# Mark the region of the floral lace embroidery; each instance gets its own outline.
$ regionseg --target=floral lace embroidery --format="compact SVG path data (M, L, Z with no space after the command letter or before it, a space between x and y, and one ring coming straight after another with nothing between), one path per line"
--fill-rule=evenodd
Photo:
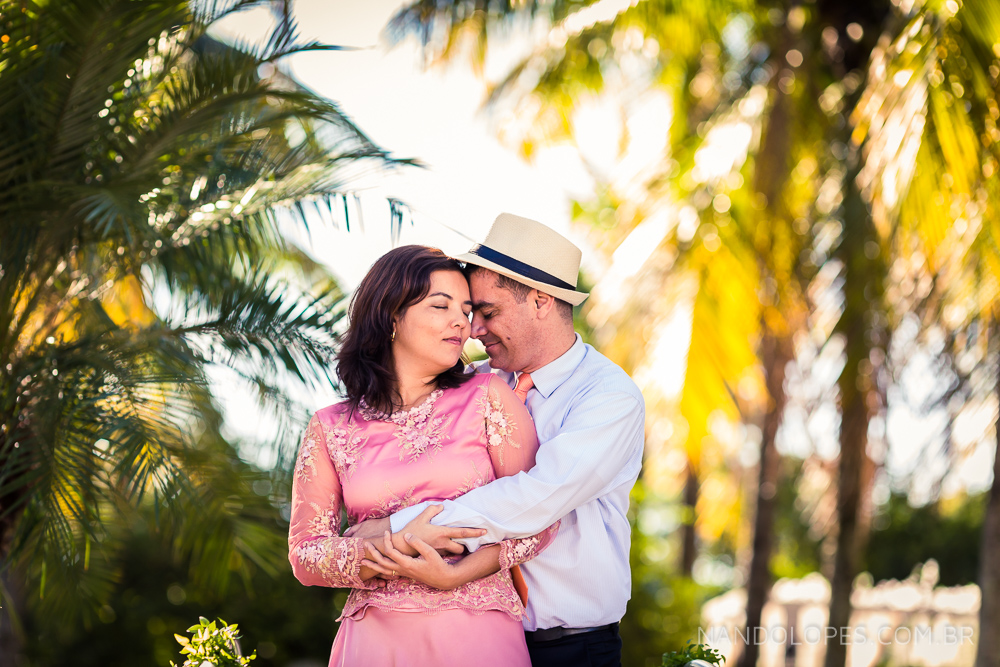
M456 495L463 495L473 489L486 485L490 480L478 468L474 460L472 464L473 471L466 476L462 485L456 491Z
M488 390L488 385L484 385L485 392L478 402L480 406L479 414L483 415L485 422L485 434L487 445L491 448L497 449L500 466L504 464L503 455L507 446L520 448L520 443L514 436L516 428L509 412L504 411L502 402L497 396L491 396Z
M396 423L396 419L405 419L409 416L420 411L430 412L438 398L443 394L443 390L438 389L432 392L427 396L422 403L407 410L399 410L394 412L390 415L370 407L363 398L360 401L359 413L365 421L393 421Z
M336 537L339 533L339 507L335 499L329 508L324 512L316 503L309 503L315 514L309 523L309 534L318 537Z
M512 540L504 540L500 544L499 566L505 570L528 560L534 556L537 548L541 544L542 534L538 534L527 538Z
M409 462L413 462L426 453L430 454L440 449L444 441L449 438L445 430L451 421L451 416L433 416L434 403L443 395L443 390L438 389L432 392L422 404L408 410L395 412L388 416L369 407L362 400L360 410L362 417L366 420L377 420L390 421L397 426L394 433L400 444L399 460L403 461L409 454Z
M385 589L352 590L339 620L358 616L369 606L385 611L418 610L425 612L432 612L454 609L464 609L478 612L497 610L505 613L513 619L520 620L525 616L524 608L514 589L509 570L505 569L493 575L470 582L458 588L447 591L435 589L409 579L403 578L387 582Z
M386 493L381 496L376 503L372 512L370 512L369 517L378 517L380 518L388 516L399 510L414 504L413 495L416 486L411 486L403 495L399 495L392 491L387 481L385 485Z
M329 430L326 436L326 446L334 466L341 478L345 480L350 478L355 468L363 459L362 449L367 441L367 437L361 436L361 430L356 424L345 427L339 424L337 426Z
M314 416L310 423L303 438L295 468L295 477L301 481L306 482L311 481L310 473L316 473L315 455L317 446L318 432L321 428L318 421Z
M307 542L297 547L295 554L301 565L309 572L320 575L330 586L359 588L373 585L360 579L361 562L364 557L363 540L359 539L331 537Z

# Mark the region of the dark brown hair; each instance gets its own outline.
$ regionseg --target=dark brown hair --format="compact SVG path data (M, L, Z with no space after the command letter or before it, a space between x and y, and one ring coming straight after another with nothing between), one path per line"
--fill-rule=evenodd
M393 249L376 261L361 282L351 301L348 328L337 356L337 374L344 388L352 410L356 409L362 400L373 409L388 414L399 407L399 396L392 347L394 319L403 314L406 309L426 297L430 290L432 273L441 270L462 272L462 265L436 248L414 245L409 245ZM464 373L464 364L461 359L452 367L436 377L438 388L456 387L470 377Z

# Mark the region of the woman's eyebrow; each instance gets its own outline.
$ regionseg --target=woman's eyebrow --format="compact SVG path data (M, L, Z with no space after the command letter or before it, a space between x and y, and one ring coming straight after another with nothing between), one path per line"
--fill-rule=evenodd
M436 292L429 295L429 297L442 296L450 300L454 300L452 296L446 293L442 292ZM472 300L468 300L463 303L470 306L474 305L473 304Z

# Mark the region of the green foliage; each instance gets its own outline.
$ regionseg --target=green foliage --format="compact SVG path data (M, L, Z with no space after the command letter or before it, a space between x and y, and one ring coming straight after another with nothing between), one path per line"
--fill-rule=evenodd
M979 551L976 547L980 541L987 494L983 493L958 500L949 508L942 502L916 507L910 505L905 494L893 493L889 501L876 515L865 558L865 569L872 574L874 581L908 578L916 566L934 558L940 566L940 584L947 586L966 585L977 581L979 569Z
M176 640L182 647L180 651L182 655L188 656L180 667L202 667L207 663L219 667L244 667L256 658L256 651L246 658L242 655L239 644L238 628L236 624L230 625L218 618L218 627L215 621L211 621L201 616L199 624L191 627L187 631L194 634L190 639L180 635L175 635ZM179 667L172 660L171 667Z
M31 614L25 619L25 633L29 642L25 650L24 667L50 667L71 662L76 667L100 667L167 666L178 650L172 634L198 617L238 619L244 646L257 649L256 667L279 667L297 662L325 662L338 626L335 620L343 606L346 591L302 586L286 566L273 573L252 563L243 563L240 571L228 570L229 581L224 593L200 584L199 567L189 558L177 558L167 535L144 524L137 526L124 541L117 580L110 595L90 624L65 624L45 615ZM254 489L281 499L281 481L272 477L258 477ZM260 528L270 526L284 538L288 526L275 511Z
M782 470L779 477L775 510L775 542L771 560L771 572L774 579L789 578L797 579L821 569L821 550L822 538L818 539L811 534L809 524L803 516L798 500L798 488L802 478L803 460L790 456L784 456L781 461Z
M657 667L664 652L684 650L685 642L698 638L701 604L721 591L700 585L689 578L678 575L676 571L676 531L666 534L647 534L642 531L637 518L638 511L648 503L660 502L648 492L645 482L641 478L633 490L630 511L633 526L630 559L632 578L631 598L620 628L623 644L623 664L639 667Z
M712 665L721 666L724 662L722 655L717 651L706 645L700 644L693 644L690 640L683 650L664 654L662 662L662 667L683 667L693 660L702 660Z
M267 0L224 0L190 3L186 0L0 0L0 135L6 139L0 151L0 561L25 598L3 589L3 613L13 606L74 627L98 623L122 575L121 553L131 529L143 523L167 536L167 552L190 564L196 585L222 593L235 573L249 581L253 567L273 573L286 566L287 549L272 501L251 492L255 482L222 432L222 418L208 385L212 365L228 366L256 392L261 408L276 415L281 430L275 449L294 440L303 411L284 391L291 383L330 390L336 326L343 314L343 296L331 275L283 239L282 224L306 225L306 204L327 217L352 180L366 171L399 163L374 144L331 103L298 86L277 68L281 58L300 51L334 48L299 40L287 13L263 46L226 47L207 36L214 21Z

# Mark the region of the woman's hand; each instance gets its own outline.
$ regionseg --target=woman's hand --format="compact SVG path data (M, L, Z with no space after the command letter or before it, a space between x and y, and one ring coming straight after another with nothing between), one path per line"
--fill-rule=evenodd
M407 577L434 588L442 590L451 590L466 582L460 580L456 567L448 563L429 545L415 536L408 533L403 536L407 545L416 550L420 557L416 558L410 557L395 548L391 535L387 530L383 537L382 553L371 544L365 543L369 558L363 561L362 565L388 577Z

